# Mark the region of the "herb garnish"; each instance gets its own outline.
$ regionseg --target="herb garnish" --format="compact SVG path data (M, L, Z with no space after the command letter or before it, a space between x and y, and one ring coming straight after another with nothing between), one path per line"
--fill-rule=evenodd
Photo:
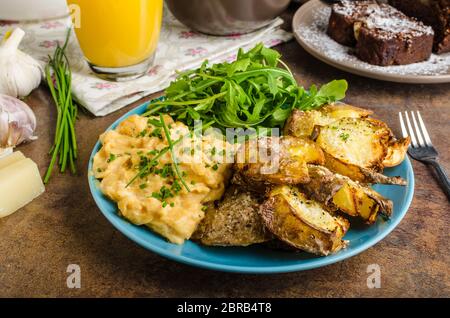
M152 193L152 197L157 199L161 201L165 201L165 200L174 196L170 190L166 186L162 186L159 191L160 192L154 192Z
M108 164L109 163L115 160L116 159L116 155L112 153L110 153L109 158L107 160Z
M348 133L342 133L338 136L345 142L346 142L350 136Z
M139 133L140 138L141 137L146 137L144 136L148 133L147 129L145 129L143 130Z
M173 165L175 170L175 172L178 178L181 182L187 191L190 192L190 189L182 176L178 165L178 161L175 154L174 149L174 145L171 138L170 133L164 121L163 115L161 113L160 115L160 119L169 147Z
M154 129L150 134L151 137L156 137L160 139L162 139L162 132L160 127L158 127Z
M150 172L152 168L158 165L158 159L166 153L171 150L169 146L158 151L157 150L158 154L152 158L144 157L146 156L141 156L141 161L139 166L139 170L135 176L130 180L126 186L127 187L133 183L137 178L146 176ZM177 144L181 142L185 138L191 136L192 132L191 132L181 137L175 141L172 141L172 149ZM212 121L203 125L202 129L206 129L214 123ZM161 122L158 122L161 126ZM195 129L194 132L195 134Z

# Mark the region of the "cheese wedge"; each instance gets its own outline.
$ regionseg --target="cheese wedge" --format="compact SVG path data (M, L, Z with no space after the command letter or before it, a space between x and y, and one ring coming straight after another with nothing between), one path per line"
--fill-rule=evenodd
M0 148L0 159L9 155L13 153L13 148L11 147L7 148Z
M0 159L0 170L5 167L11 164L19 161L26 158L21 151L16 151L9 155Z
M21 153L15 155L13 154L7 157L15 156L5 161L1 162L3 168L0 169L0 218L10 215L30 202L44 192L45 188L39 173L37 165L30 158L21 158Z

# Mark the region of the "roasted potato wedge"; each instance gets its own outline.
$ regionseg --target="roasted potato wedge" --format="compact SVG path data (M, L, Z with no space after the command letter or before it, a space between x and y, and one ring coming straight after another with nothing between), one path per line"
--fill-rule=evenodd
M316 142L326 153L343 162L364 168L371 169L378 171L382 170L382 163L387 154L387 149L389 144L391 133L384 123L374 119L366 118L343 118L330 125L321 127Z
M331 155L347 164L351 163L357 166L355 169L347 168L350 170L356 170L355 174L360 174L357 180L364 180L358 168L365 168L375 171L381 171L383 167L390 167L398 165L404 160L410 141L409 137L402 139L396 140L391 131L383 122L368 118L372 113L372 111L341 103L334 103L334 104L323 106L318 110L306 111L294 110L284 126L284 134L300 137L311 137L318 140L321 134L320 142L324 142L332 152L328 151ZM371 158L368 162L364 160L365 165L351 161L347 163L345 156L336 156L338 148L346 151L356 145L357 149L360 145L367 145L360 153L366 155L366 159ZM350 144L346 138L350 138L350 131L355 131L353 140L357 142L359 139L359 145L354 142ZM378 145L383 147L374 147L373 141L380 137ZM345 145L350 146L342 148L342 143L337 136L341 138ZM329 143L334 144L336 147L330 147ZM338 163L330 163L330 165L338 165Z
M338 210L351 216L362 218L367 224L371 224L375 222L378 214L381 212L387 216L391 215L393 206L392 201L385 198L370 188L362 185L345 176L333 173L325 167L313 165L308 165L311 182L302 186L302 187L309 196L322 203L333 210Z
M248 182L260 182L278 184L297 184L309 182L307 163L324 164L324 156L322 151L319 146L312 141L306 138L300 138L289 136L282 137L262 137L245 142L237 152L235 160L235 170Z
M372 111L341 103L336 103L323 106L318 110L305 111L293 110L284 127L284 134L299 137L310 137L313 133L315 126L326 126L342 118L365 118L372 114Z
M341 217L332 215L317 202L309 199L295 187L289 186L278 186L270 192L268 199L260 206L260 213L264 221L266 226L276 237L292 246L305 251L319 255L326 255L336 252L344 247L347 243L342 239L349 227L348 221Z
M386 163L390 165L397 164L404 158L409 141L408 139L397 141L394 139L391 131L383 122L369 118L343 118L330 125L321 127L317 137L316 142L323 150L325 154L325 166L331 170L340 174L345 175L356 181L367 183L385 180L381 183L399 184L397 179L384 178L376 173L382 171Z
M212 246L245 246L265 242L273 239L272 235L266 228L263 221L258 212L260 205L263 201L261 197L249 192L243 191L235 187L229 187L226 192L223 199L216 206L212 205L208 207L205 216L194 233L192 239L200 241L202 244Z
M339 174L344 175L352 179L352 180L367 184L383 184L402 185L402 186L406 185L406 181L398 176L391 177L383 175L383 174L370 169L359 167L359 166L343 162L343 161L328 154L329 153L324 152L325 166L332 171Z

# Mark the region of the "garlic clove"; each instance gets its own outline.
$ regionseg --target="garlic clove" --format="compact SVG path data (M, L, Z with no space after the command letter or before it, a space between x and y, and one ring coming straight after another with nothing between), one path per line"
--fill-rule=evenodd
M36 118L33 112L29 106L23 102L10 96L0 94L0 148L10 147L14 147L23 142L34 140L38 137L33 135L36 128Z

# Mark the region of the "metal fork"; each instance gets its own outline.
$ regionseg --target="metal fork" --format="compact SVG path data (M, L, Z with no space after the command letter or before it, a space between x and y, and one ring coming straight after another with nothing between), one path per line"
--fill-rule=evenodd
M406 119L406 127L401 112L399 112L399 116L403 137L411 136L411 144L408 149L408 154L414 159L430 165L435 169L440 183L448 199L450 200L450 181L443 167L437 162L438 152L433 146L429 135L419 111L416 111L418 122L413 110L410 112L412 117L413 127L412 125L407 111L405 110L404 115Z

